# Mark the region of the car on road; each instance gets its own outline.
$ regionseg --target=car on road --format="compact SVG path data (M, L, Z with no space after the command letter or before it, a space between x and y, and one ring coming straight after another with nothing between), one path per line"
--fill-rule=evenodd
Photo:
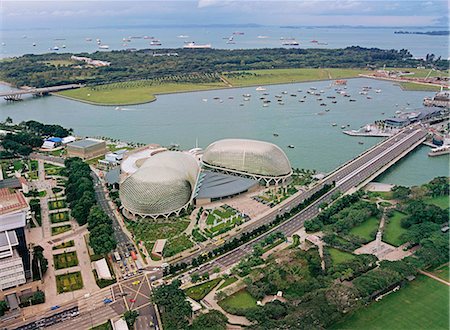
M137 280L131 283L134 285L137 285L141 283L139 282L141 281Z
M108 298L105 298L103 301L104 304L108 304L112 302L112 300Z
M49 309L51 310L55 310L60 308L60 306L58 305L54 305L56 306L53 306Z
M136 302L136 300L131 298L131 299L128 300L132 303Z

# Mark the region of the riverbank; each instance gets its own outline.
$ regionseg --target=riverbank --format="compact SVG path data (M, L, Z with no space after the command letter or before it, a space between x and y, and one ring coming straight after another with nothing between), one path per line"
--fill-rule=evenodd
M55 94L72 100L100 106L120 106L144 104L155 101L158 95L193 92L209 90L219 90L235 88L250 87L295 83L324 81L336 79L348 79L355 78L367 71L362 69L351 69L325 68L323 69L280 69L262 70L242 71L230 73L224 73L220 82L206 83L161 83L157 85L147 86L129 86L131 82L117 83L104 85L93 87L86 87L74 90L63 91Z

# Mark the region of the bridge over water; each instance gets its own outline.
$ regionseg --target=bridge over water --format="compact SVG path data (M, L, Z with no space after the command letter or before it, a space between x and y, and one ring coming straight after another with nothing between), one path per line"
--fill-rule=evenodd
M53 86L40 88L30 88L0 92L0 97L2 97L8 101L20 101L22 95L31 94L31 95L42 96L50 94L48 93L56 92L64 90L74 89L84 87L84 84L68 84L64 85Z

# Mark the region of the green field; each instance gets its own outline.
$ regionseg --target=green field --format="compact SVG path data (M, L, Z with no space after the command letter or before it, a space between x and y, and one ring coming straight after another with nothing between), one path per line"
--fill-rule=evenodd
M128 105L145 103L153 101L156 99L155 95L160 94L206 90L221 88L226 88L225 84L221 82L215 83L207 83L203 84L187 83L163 83L151 86L124 87L126 83L117 83L109 85L103 85L101 89L94 89L87 87L59 92L58 94L64 96L91 103L102 105Z
M376 217L372 216L359 225L355 227L350 230L350 234L363 238L367 241L371 241L375 239L376 232L379 225L379 221L381 221Z
M406 215L395 210L393 216L389 218L389 222L385 224L385 227L382 240L387 243L396 246L401 246L404 242L399 238L402 234L408 231L401 226L401 221Z
M445 71L435 70L426 69L410 68L386 68L386 70L393 70L407 72L413 72L414 74L415 75L410 75L410 77L421 78L428 77L426 76L433 77L446 77L450 74L449 70Z
M218 279L211 280L209 281L186 289L186 295L193 299L198 301L202 299L215 287L216 287L221 280L221 278L216 278Z
M402 89L408 91L440 91L440 86L430 85L416 83L410 82L401 82L399 83Z
M70 273L61 275L57 275L56 278L57 292L60 293L74 291L83 288L83 282L81 274L81 272L73 272L75 273Z
M351 253L341 251L337 249L329 247L327 249L330 254L332 261L336 264L348 261L353 259L354 257L354 255L350 254Z
M445 209L449 208L450 200L450 196L446 195L442 195L444 196L440 196L429 198L430 199L425 199L424 202L428 204L432 204L437 206L443 209Z
M449 329L449 287L433 279L420 275L414 281L409 283L402 289L385 297L380 302L374 302L367 307L357 311L349 316L342 322L334 326L332 329L387 329L391 330L430 329Z
M57 235L71 230L71 225L64 225L62 226L52 227L51 230L52 235Z
M78 265L78 260L76 252L66 252L68 253L56 254L58 255L53 255L55 269L61 269L66 268L73 267Z
M256 299L251 296L246 290L241 290L228 297L223 300L217 303L226 311L232 314L239 310L241 311L252 308L256 307Z
M184 234L182 235L176 237L176 238L168 240L164 248L163 255L165 257L170 257L181 252L194 246L194 243Z
M276 69L256 70L235 72L225 73L224 76L234 87L238 87L287 83L321 80L330 80L334 79L356 77L361 73L369 73L361 69L342 69L330 68L326 69L302 68L293 68L291 69Z
M232 284L238 280L238 278L234 276L230 276L232 277L229 277L222 283L218 289L219 289L219 290L224 288Z
M62 222L69 221L69 215L67 211L63 212L53 213L49 214L51 222L53 223L57 223Z
M148 221L140 221L134 222L130 221L126 222L127 227L134 235L137 241L138 240L153 242L159 239L169 239L182 233L186 229L189 224L189 221L181 219L173 219L173 221L161 223L155 223Z
M450 282L449 265L450 264L446 264L446 265L438 267L438 268L433 271L433 275L434 274L439 277L446 281Z

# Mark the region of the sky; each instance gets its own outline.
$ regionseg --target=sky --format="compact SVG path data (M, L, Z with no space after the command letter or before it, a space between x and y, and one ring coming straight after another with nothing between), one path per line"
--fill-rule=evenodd
M341 25L382 27L387 26L403 27L414 26L448 26L449 1L439 0L410 1L406 0L391 1L373 0L295 0L289 1L217 0L151 1L147 0L135 1L110 1L105 0L75 1L62 0L44 1L0 0L1 29L9 29L89 27L102 27L149 26L235 24L235 25L250 24L271 25L320 26Z

